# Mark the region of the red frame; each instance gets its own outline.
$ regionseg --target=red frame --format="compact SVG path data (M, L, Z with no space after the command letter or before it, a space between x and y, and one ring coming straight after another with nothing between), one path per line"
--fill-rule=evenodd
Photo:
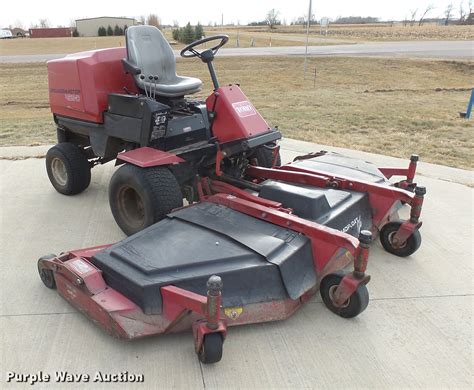
M221 306L221 292L204 296L170 285L161 288L163 307L162 313L158 315L145 315L137 305L106 284L99 269L92 264L91 258L95 253L108 247L109 245L70 251L55 258L40 260L39 267L52 270L59 294L113 335L121 338L132 339L163 333L171 333L193 328L195 351L199 352L206 334L218 332L226 336L227 326L231 326L284 319L291 315L318 290L321 280L330 273L338 272L353 261L353 272L345 273L335 292L335 305L343 305L361 284L369 283L370 277L364 273L367 267L370 237L368 232L359 240L347 234L293 215L292 210L283 208L281 203L264 199L224 182L205 178L196 181L200 200L225 206L258 219L304 234L311 242L313 254L313 263L317 277L316 285L297 300L288 299L247 305L234 315L229 315ZM372 208L376 209L373 216L373 230L377 230L390 218L396 202L405 201L412 206L410 220L403 223L396 235L400 240L406 239L413 230L418 228L424 193L417 191L415 195L400 188L386 187L324 172L311 172L290 164L276 169L249 166L246 173L257 181L269 178L320 187L328 187L367 192ZM409 177L414 171L395 168L385 168L386 175L407 174L407 182L413 182Z

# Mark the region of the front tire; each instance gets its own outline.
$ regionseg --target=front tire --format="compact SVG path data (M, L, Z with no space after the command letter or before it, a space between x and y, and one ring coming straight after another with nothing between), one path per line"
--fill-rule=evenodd
M183 198L179 184L173 174L165 167L142 168L129 164L125 164L116 171L112 177L109 188L109 201L112 213L118 225L126 235L132 235L157 222L162 219L172 210L182 206L183 202Z
M82 152L80 148L73 143L63 142L56 145L47 151L46 160L46 168L49 179L54 188L60 193L67 195L74 195L83 192L89 186L91 179L91 168L87 158Z
M336 306L334 300L334 293L337 287L343 278L343 276L336 274L330 274L322 279L320 290L321 296L327 308L336 314L344 318L351 318L355 317L361 313L367 308L369 300L369 296L367 288L365 284L359 285L357 289L342 306Z
M277 147L273 145L264 145L258 148L255 152L255 157L257 161L257 165L266 168L272 168L273 166L274 157L272 148ZM275 162L275 166L281 166L281 157L279 151Z

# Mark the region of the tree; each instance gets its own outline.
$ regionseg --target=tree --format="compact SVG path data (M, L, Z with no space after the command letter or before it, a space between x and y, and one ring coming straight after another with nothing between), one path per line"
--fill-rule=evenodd
M42 28L48 28L50 27L50 23L49 23L48 19L40 19L39 22L39 27Z
M193 28L190 23L189 21L186 26L183 29L181 34L180 35L180 41L186 44L188 44L194 41L195 33L195 32Z
M178 20L173 20L173 27L175 28L179 28L179 24Z
M199 21L195 28L194 33L195 40L197 40L201 39L204 35L204 30L201 24L200 25Z
M449 20L450 18L454 7L452 3L448 5L444 13L445 15L445 25L446 27L449 23Z
M15 22L14 26L17 28L24 30L22 29L24 29L23 26L23 22L22 24L21 20L17 19Z
M145 25L146 23L146 17L144 15L140 15L138 18L138 20L141 25Z
M154 26L158 28L160 28L161 24L161 21L159 17L155 14L149 14L147 18L146 24L149 25Z
M435 8L433 4L429 4L425 9L425 10L419 20L418 26L422 26L425 18L429 12L430 12Z
M463 24L465 19L466 19L466 12L464 10L464 0L462 0L459 4L459 24Z
M279 11L278 11L275 9L271 9L267 14L265 20L271 29L273 29L275 25L279 24L281 23L278 18L279 16Z
M77 29L78 28L73 28L72 32L72 36L75 37L79 37L79 33Z
M416 15L418 11L418 9L413 9L415 10L410 10L411 19L410 22L410 26L413 26L415 22Z
M111 26L109 25L107 28L107 36L113 36L114 32Z
M114 29L114 34L112 35L118 36L122 36L123 34L123 29L117 25L116 25Z
M105 36L107 35L107 31L105 27L101 26L100 28L99 26L98 32L98 36Z

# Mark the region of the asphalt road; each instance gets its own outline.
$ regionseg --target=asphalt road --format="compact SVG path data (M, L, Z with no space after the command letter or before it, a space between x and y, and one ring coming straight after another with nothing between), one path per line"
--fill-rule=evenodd
M371 301L366 311L356 318L348 321L327 311L318 294L286 321L230 328L225 344L223 361L213 366L201 366L194 354L191 333L161 336L130 342L113 339L54 292L45 288L37 276L36 259L41 255L117 241L125 237L114 222L108 206L107 185L114 170L113 163L94 168L91 186L82 194L72 197L61 196L49 185L42 158L25 158L44 155L46 147L0 148L0 388L31 387L24 384L14 386L4 383L7 371L26 374L41 371L52 374L63 369L75 374L114 373L125 371L146 376L143 384L127 384L126 388L289 388L472 388L472 317L473 309L472 216L473 177L472 172L420 162L417 181L428 189L422 216L422 247L413 256L401 259L384 252L378 241L372 245L368 271L372 278L368 286ZM376 155L289 140L282 142L283 159L287 161L302 153L324 149L337 151L382 165L406 166L407 161ZM77 388L111 388L114 384L90 384L71 386ZM54 388L70 388L58 383Z
M380 42L356 44L350 44L326 46L312 46L308 47L308 53L312 56L379 56L446 59L455 58L466 58L470 59L474 58L474 41L407 41L403 42ZM288 47L265 47L243 48L224 48L220 50L218 56L281 56L304 55L305 51L305 47L301 46L290 46ZM66 54L51 54L49 55L30 55L0 56L0 63L42 62L62 57ZM175 51L175 55L179 56L179 52Z

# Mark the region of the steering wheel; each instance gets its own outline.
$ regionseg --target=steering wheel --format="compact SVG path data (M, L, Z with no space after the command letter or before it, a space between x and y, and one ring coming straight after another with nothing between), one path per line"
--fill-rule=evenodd
M227 35L216 35L210 37L204 38L193 42L185 47L181 50L180 55L185 58L200 57L198 58L203 59L203 53L208 50L212 51L212 55L215 55L220 48L228 42L229 38ZM193 48L200 45L215 40L221 40L218 44L202 52L196 50Z

